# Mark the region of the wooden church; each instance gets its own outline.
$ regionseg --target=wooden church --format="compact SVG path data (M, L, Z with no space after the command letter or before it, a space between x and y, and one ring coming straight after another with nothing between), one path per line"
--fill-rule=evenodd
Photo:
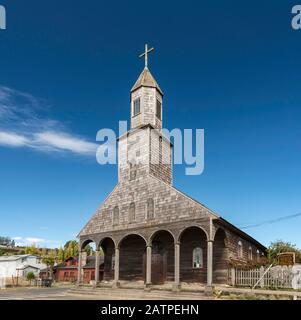
M216 284L227 283L229 264L234 261L245 264L251 261L259 261L266 248L250 236L184 193L173 186L172 167L172 143L162 134L163 92L148 68L148 54L151 50L146 47L144 55L145 67L131 90L131 103L130 107L131 127L129 131L118 139L118 183L93 216L80 232L79 236L81 253L79 257L78 274L78 284L83 282L83 263L85 259L84 247L89 243L94 242L96 246L95 273L95 282L99 284L99 249L104 252L104 262L102 274L103 281L111 281L114 288L124 281L144 281L146 287L169 282L175 290L179 290L182 282L191 282L203 284L209 290Z

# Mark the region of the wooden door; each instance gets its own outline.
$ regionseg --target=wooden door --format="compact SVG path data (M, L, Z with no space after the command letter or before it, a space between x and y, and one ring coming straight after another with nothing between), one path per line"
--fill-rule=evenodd
M152 261L151 276L152 284L163 284L165 280L164 256L166 256L161 253L156 253L152 254Z
M166 281L167 265L167 255L161 242L154 242L152 247L151 276L151 283L156 285L157 284L162 284ZM143 276L145 282L146 280L146 252L143 256Z

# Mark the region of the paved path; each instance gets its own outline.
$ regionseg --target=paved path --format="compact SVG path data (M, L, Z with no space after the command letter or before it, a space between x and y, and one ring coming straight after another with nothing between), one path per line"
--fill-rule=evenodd
M0 290L0 300L27 300L36 299L40 300L50 298L55 298L59 299L65 297L66 293L69 288L64 288L54 287L52 288L20 288L4 289Z

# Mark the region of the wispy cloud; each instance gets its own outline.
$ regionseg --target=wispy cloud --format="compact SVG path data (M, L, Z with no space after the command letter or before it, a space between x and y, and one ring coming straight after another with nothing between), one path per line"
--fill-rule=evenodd
M29 238L25 238L26 241L32 243L43 243L47 240L39 238L27 237Z
M42 116L46 108L44 102L27 93L22 92L6 87L0 85L0 146L4 147L19 148L24 147L31 148L38 151L47 152L51 153L56 152L72 153L80 155L95 155L98 146L96 143L89 141L85 138L69 132L62 122Z
M69 134L61 132L58 133L50 131L46 131L39 133L35 134L35 144L42 146L47 146L57 150L62 150L69 151L82 154L95 154L97 146L95 143L89 142L81 138L72 136Z
M9 132L0 131L0 144L6 146L19 147L27 145L30 143L29 139L26 138L26 137L15 133Z
M27 237L16 236L11 238L16 241L16 246L29 246L34 244L35 245L39 247L48 247L50 248L55 247L59 247L61 244L61 242L57 240L49 240L41 238L31 236Z

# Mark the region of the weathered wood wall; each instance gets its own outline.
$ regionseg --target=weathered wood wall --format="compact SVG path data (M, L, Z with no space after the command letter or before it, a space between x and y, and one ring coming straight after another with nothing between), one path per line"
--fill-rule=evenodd
M215 237L213 245L213 283L221 284L222 283L227 283L228 271L228 263L227 265L228 257L228 251L225 245L225 232L221 229L219 229L216 234Z
M108 281L113 280L114 278L114 270L112 270L112 255L113 255L115 251L115 247L113 242L111 240L107 239L102 244L102 248L104 252L104 265L103 280Z

